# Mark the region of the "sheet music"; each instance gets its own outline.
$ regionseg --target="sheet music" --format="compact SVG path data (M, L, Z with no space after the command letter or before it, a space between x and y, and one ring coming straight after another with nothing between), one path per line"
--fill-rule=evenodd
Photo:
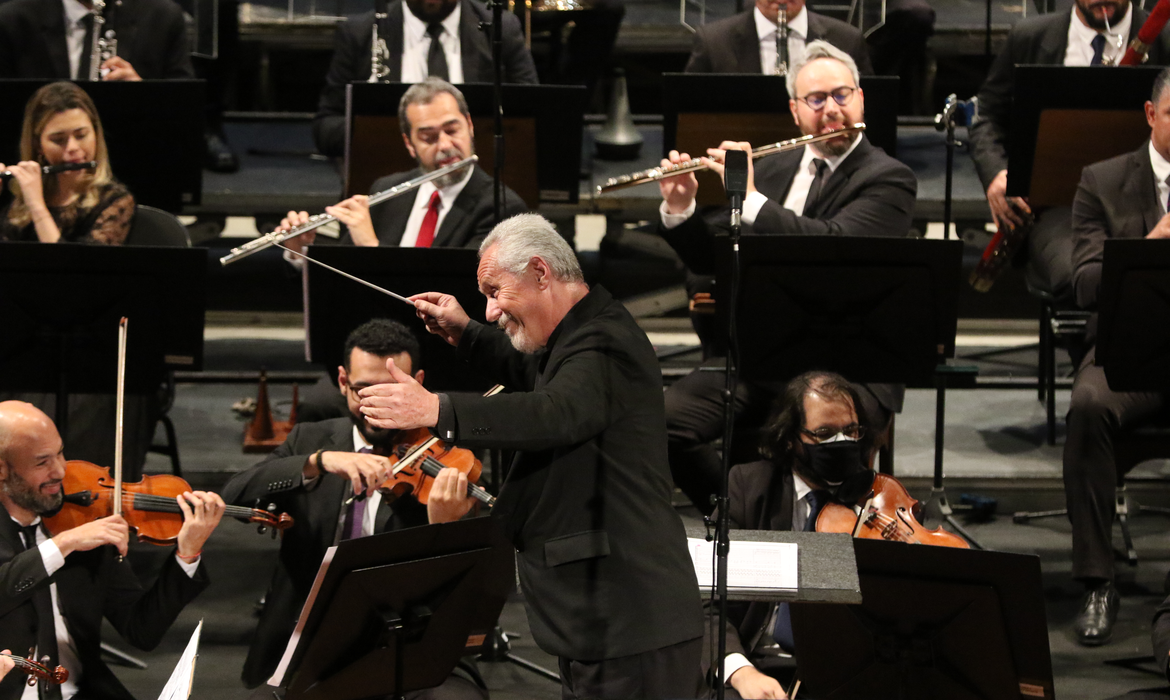
M337 551L337 544L328 549L323 559L309 595L303 607L296 626L278 666L273 675L267 683L272 686L281 687L293 655L296 649L311 609L332 559Z
M769 589L797 590L798 586L798 547L797 543L756 542L737 540L730 542L728 557L728 588ZM714 552L714 543L698 538L688 538L688 547L700 586L706 588L713 586L715 561Z
M195 663L198 656L198 649L203 621L201 618L188 644L160 695L158 700L186 700L191 696L195 667Z

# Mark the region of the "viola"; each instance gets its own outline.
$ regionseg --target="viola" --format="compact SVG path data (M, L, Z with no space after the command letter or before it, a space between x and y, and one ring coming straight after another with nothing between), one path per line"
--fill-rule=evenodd
M467 495L490 507L494 505L496 498L476 484L482 474L482 462L469 450L448 445L432 435L427 428L419 428L401 433L392 453L388 456L393 467L389 478L378 487L399 497L410 492L421 504L426 504L435 478L443 468L452 467L466 475L469 483Z
M861 513L857 514L848 506L831 502L823 506L816 521L816 532L847 533L855 537L960 548L969 548L969 544L961 537L940 528L931 530L923 526L916 515L919 502L911 497L902 484L891 476L877 473L870 491L857 502L861 507Z
M30 649L27 657L22 657L14 654L0 653L0 655L12 659L15 664L15 668L28 675L27 686L35 686L40 679L58 685L64 683L69 677L68 670L61 666L48 667L49 657L45 656L39 663L35 658L35 649Z
M139 541L160 545L170 545L176 541L183 522L182 512L176 500L179 495L193 490L186 481L175 475L146 475L137 483L121 483L121 513L130 527L136 529ZM115 508L115 484L108 468L83 461L67 461L63 482L64 504L58 513L45 519L46 528L54 535L118 512ZM274 537L294 524L293 518L285 513L228 505L224 515L260 525L260 532L271 531Z

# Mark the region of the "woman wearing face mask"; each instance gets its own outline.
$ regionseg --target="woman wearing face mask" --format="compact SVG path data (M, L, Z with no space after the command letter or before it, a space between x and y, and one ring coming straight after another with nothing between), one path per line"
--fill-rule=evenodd
M12 176L8 183L13 201L0 215L0 240L55 242L81 242L119 245L125 241L135 209L134 197L114 178L109 165L101 122L93 102L81 88L71 82L57 82L44 86L34 94L26 107L20 144L21 162L10 166L0 165L0 171L11 170ZM42 175L42 166L96 161L96 168L61 172L49 175Z

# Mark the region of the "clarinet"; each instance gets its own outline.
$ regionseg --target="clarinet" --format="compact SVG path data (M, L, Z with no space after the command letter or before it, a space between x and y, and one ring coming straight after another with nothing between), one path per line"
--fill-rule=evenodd
M372 83L383 82L389 72L386 62L390 56L385 39L379 37L379 23L388 17L387 0L375 0L375 10L371 33L371 71L367 82Z
M786 76L788 72L789 55L788 54L788 45L789 31L786 8L783 4L780 6L777 29L778 33L777 50L777 57L775 69L775 74L779 76Z
M103 0L93 0L93 33L90 48L90 59L88 81L98 81L102 79L101 66L103 62L117 55L117 42L113 28L105 31L106 18L102 15L107 3Z
M80 170L89 170L97 167L97 161L86 161L88 162L66 163L61 163L54 165L41 166L41 171L43 176L53 175L62 172ZM9 179L14 176L11 170L0 171L0 179Z

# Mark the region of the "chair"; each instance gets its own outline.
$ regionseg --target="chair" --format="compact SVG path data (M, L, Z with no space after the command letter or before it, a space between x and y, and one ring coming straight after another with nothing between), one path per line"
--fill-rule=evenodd
M173 215L165 211L145 205L137 205L125 245L181 247L192 247L186 227ZM173 474L181 477L182 475L174 424L168 415L175 398L175 384L173 372L168 372L159 391L159 413L158 422L162 423L166 437L166 444L153 444L153 432L149 451L169 457Z

